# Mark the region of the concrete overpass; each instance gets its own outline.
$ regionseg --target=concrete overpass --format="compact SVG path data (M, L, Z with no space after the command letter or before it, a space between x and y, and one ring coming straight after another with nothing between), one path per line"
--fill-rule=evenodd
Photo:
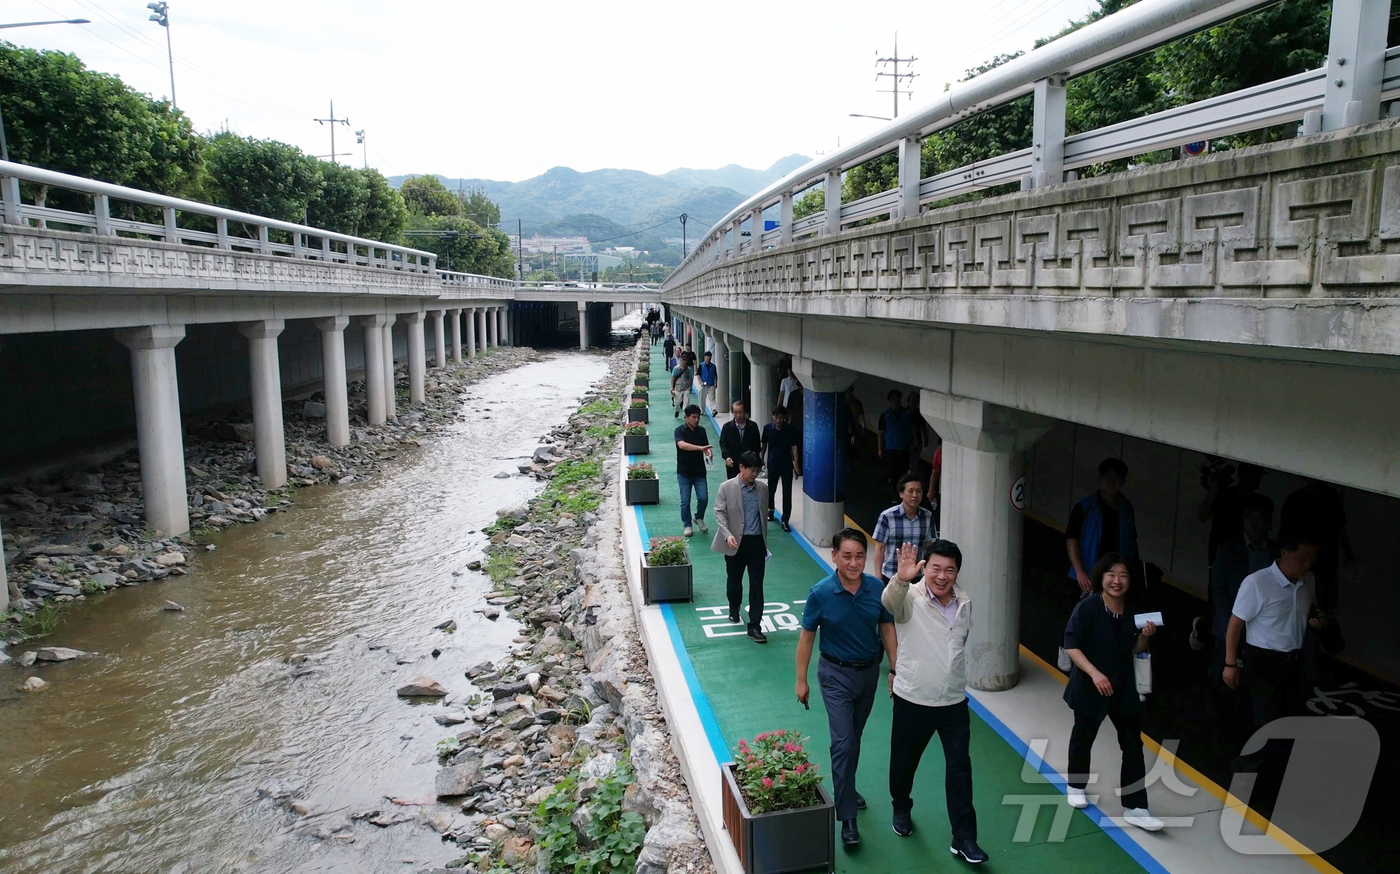
M589 315L608 321L611 306L655 306L659 292L635 287L541 288L497 278L438 270L432 253L0 161L0 335L17 355L33 350L13 344L60 332L79 343L117 340L128 349L146 518L153 531L173 536L189 529L181 428L181 393L175 350L190 330L200 332L205 349L246 343L247 359L231 382L247 385L252 397L259 478L265 487L278 488L287 480L282 419L282 390L289 380L309 377L324 383L329 441L340 446L350 441L347 372L364 370L370 425L397 416L393 377L396 323L410 378L410 405L422 402L428 351L444 367L449 347L456 362L496 345L510 345L516 329L544 303L577 309L581 349L607 329L590 330ZM89 212L76 212L23 202L21 182L76 192L93 205ZM15 431L25 431L26 404L12 397ZM291 323L296 340L281 336ZM0 613L7 607L0 583ZM36 354L64 356L48 348ZM12 370L9 390L19 378Z
M1388 119L1400 105L1400 52L1385 46L1390 0L1335 0L1326 68L1070 138L1064 135L1067 80L1267 4L1264 0L1145 0L957 87L870 137L796 171L731 211L662 287L673 318L726 359L728 396L749 396L761 422L776 395L774 365L788 359L804 386L804 517L809 540L826 543L844 519L843 392L899 386L919 392L923 415L943 440L945 535L963 544L969 571L959 579L981 603L998 605L973 632L971 685L1000 690L1016 683L1022 520L1008 494L1029 471L1028 501L1053 521L1091 484L1075 451L1131 454L1136 487L1170 505L1143 538L1149 557L1203 593L1203 572L1182 562L1181 488L1204 453L1364 491L1399 520L1400 458L1400 126ZM920 138L1026 94L1035 101L1034 146L931 178L919 179ZM1285 123L1298 124L1296 139L1078 180L1076 167ZM873 157L898 155L898 179L891 189L849 204L841 201L841 175ZM817 181L825 184L825 211L794 221L793 200ZM1020 181L1020 193L951 205L946 200L993 184ZM1374 657L1393 667L1397 654L1377 642ZM780 227L747 237L768 213ZM1355 626L1382 629L1358 608Z

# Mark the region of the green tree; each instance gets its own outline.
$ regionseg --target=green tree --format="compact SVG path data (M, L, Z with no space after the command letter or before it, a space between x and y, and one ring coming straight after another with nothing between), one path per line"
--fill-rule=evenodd
M294 146L273 140L260 140L222 132L208 139L206 149L206 172L203 182L203 193L210 202L260 216L301 223L306 219L311 203L321 192L323 176L321 162Z
M0 106L4 115L10 157L14 161L66 173L172 195L184 194L201 167L201 142L185 115L126 86L119 78L87 69L76 56L60 52L34 50L0 42ZM62 192L58 207L78 208L79 198ZM39 186L33 194L43 204L48 192Z
M411 246L437 254L439 267L459 272L472 273L512 279L515 274L514 255L510 245L510 238L503 232L483 227L470 219L460 216L425 216L413 213L409 221L411 228L406 238Z
M410 210L425 216L457 216L462 214L462 203L455 193L447 189L436 176L422 175L409 177L401 184L400 191Z
M377 170L360 169L336 163L320 162L321 186L308 206L308 224L347 234L390 242L398 239L406 223L408 211L402 197Z
M480 189L473 189L464 197L460 213L487 227L494 227L499 226L501 215L499 206L493 201Z

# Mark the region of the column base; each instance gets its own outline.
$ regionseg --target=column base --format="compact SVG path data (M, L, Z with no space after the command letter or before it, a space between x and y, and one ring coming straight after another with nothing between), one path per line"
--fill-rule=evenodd
M800 532L816 547L830 547L833 535L847 527L844 510L844 501L830 502L818 501L803 492L802 497L802 517L799 528Z

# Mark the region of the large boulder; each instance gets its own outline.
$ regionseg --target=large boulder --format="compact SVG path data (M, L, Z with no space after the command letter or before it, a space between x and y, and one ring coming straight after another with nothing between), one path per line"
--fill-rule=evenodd
M397 695L404 698L421 697L434 697L438 698L445 697L448 693L446 689L433 678L424 675L416 678L409 683L397 689Z
M437 775L435 783L437 797L442 798L466 795L471 787L481 781L483 773L480 757L463 758L459 757L451 766L441 769Z
M62 662L81 658L89 654L75 649L63 647L43 647L36 651L36 660L43 662Z

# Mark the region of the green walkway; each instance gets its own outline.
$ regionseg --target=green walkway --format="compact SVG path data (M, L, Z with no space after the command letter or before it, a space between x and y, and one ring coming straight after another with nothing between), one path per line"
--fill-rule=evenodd
M815 656L808 676L813 688L810 711L795 699L795 653L803 602L812 585L830 572L795 534L785 535L777 525L770 527L770 560L765 581L769 643L764 647L747 640L743 625L728 625L723 557L709 548L714 529L712 511L707 508L710 535L696 531L690 544L695 586L695 602L663 605L681 660L693 666L691 690L720 762L727 761L738 740L778 728L797 730L808 737L813 758L829 774L828 731L816 684ZM1135 869L1164 870L1132 844L1132 854L1099 827L1081 812L1074 813L1063 841L1049 842L1054 816L1049 808L1041 808L1029 840L1013 841L1022 809L1021 804L1003 804L1003 796L1041 795L1054 798L1058 807L1067 808L1062 792L1037 773L1023 779L1024 758L984 717L973 717L972 752L980 844L991 855L991 868L1001 872L1062 870L1116 872ZM838 870L864 874L964 867L949 852L949 830L943 798L943 761L936 739L924 756L914 792L915 833L906 839L892 833L887 783L891 710L887 694L879 695L865 732L858 784L870 807L859 815L863 842L853 853L837 848ZM652 351L651 455L635 457L656 466L660 480L661 504L636 508L644 538L681 534L672 432L680 422L669 414L662 350L658 344ZM701 418L717 451L709 482L711 499L724 479L715 425L708 416Z

